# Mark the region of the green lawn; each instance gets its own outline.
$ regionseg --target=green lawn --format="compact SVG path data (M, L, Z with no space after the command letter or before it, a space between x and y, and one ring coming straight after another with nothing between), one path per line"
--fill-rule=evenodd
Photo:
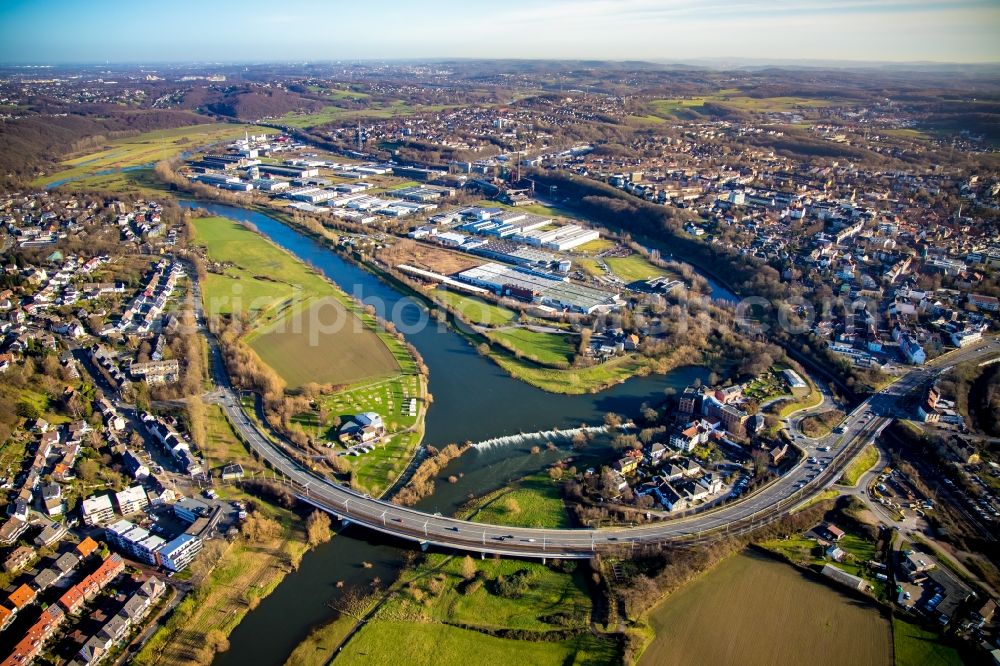
M575 351L575 345L567 336L554 333L543 333L521 328L513 328L489 332L487 337L514 352L519 353L526 359L545 365L556 366L563 366L572 361Z
M849 465L844 472L839 482L844 485L851 486L855 486L860 478L877 463L879 457L878 452L872 444L867 444Z
M97 172L136 167L175 157L182 152L213 143L233 140L244 135L247 130L253 133L276 133L276 130L247 125L218 123L187 126L144 133L133 137L110 140L100 149L73 157L62 162L63 169L34 180L32 186L41 187L60 180L75 179L67 185L77 189L92 185L96 182L106 181L115 174L105 175Z
M810 385L810 393L799 400L782 401L778 403L779 407L777 414L780 418L785 418L798 411L819 406L823 402L823 397L820 392Z
M544 528L563 528L570 527L570 521L556 482L550 479L547 474L539 474L524 478L511 489L495 493L485 499L471 518L476 522L517 527Z
M573 250L574 253L584 255L592 255L614 247L615 242L606 238L601 238L589 242L579 246Z
M460 313L471 322L482 325L497 326L508 323L515 318L516 313L510 309L492 304L481 299L445 290L438 290L434 293L434 297Z
M613 664L619 662L618 649L609 641L603 641L587 633L562 641L523 641L498 638L475 631L439 624L417 624L388 620L369 624L337 656L336 664L356 664L368 666L398 666L401 662L411 666L496 666L500 664L530 664L534 666L563 666L579 664Z
M941 643L940 638L936 633L930 632L899 618L893 618L892 626L893 630L893 642L896 666L961 666L964 662L956 650Z
M669 275L669 271L654 265L641 255L634 254L627 257L612 257L606 258L582 257L574 260L575 266L585 272L595 276L602 276L609 273L628 283ZM609 268L607 272L601 267L601 262Z
M475 570L474 583L466 582L462 574L463 557L431 554L403 577L406 581L345 647L337 659L337 663L360 664L386 664L409 663L434 665L461 664L535 664L616 663L620 658L615 642L598 640L588 630L591 607L584 570L575 563L570 565L574 572L558 571L539 563L504 559L473 560ZM519 594L505 597L497 586L501 578L523 577L527 583ZM508 629L523 630L524 639L518 640L495 637L482 632ZM546 634L556 629L574 632L570 638L549 640Z

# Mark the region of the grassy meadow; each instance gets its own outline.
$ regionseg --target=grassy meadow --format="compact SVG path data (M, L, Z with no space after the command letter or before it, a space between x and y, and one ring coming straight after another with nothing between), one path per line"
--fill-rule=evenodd
M246 340L257 354L293 388L310 382L346 384L400 373L400 367L393 352L374 329L374 320L363 321L365 315L339 289L316 272L251 230L225 218L211 217L195 219L196 243L207 248L208 258L222 267L221 272L209 272L202 289L207 315L231 314L237 311L252 317L253 329Z
M473 572L463 572L464 557L433 554L424 558L398 587L396 592L342 649L336 663L357 664L391 664L406 663L434 665L492 666L498 663L553 665L617 663L620 659L616 643L595 638L588 629L591 607L584 572L574 562L558 570L538 563L504 559L472 560ZM505 638L488 633L513 629L520 630L519 639ZM504 588L502 581L520 581L521 585Z
M493 304L478 298L461 294L453 291L439 290L434 293L436 298L444 303L451 309L458 312L470 321L476 324L491 326L499 326L511 322L516 316L515 312L507 308Z
M793 568L760 555L748 553L731 557L706 574L671 595L650 613L649 620L656 636L640 658L640 666L737 663L749 666L777 664L843 664L890 665L894 659L890 623L872 606L867 606L832 588L810 580Z
M486 335L493 341L497 342L527 359L543 365L556 366L564 366L572 361L575 351L575 345L567 336L560 334L538 332L522 328L509 328L490 332Z
M839 482L844 485L851 486L855 486L863 475L873 467L878 461L879 455L877 449L871 444L867 444L845 470Z
M330 442L337 442L333 418L346 419L361 412L374 411L383 416L388 436L370 453L345 458L351 463L355 484L373 494L380 494L407 464L422 439L422 421L426 397L424 381L419 375L417 363L401 341L381 328L377 320L321 275L253 231L226 218L196 218L196 243L207 247L209 260L218 263L202 285L207 315L242 313L251 319L251 332L244 338L253 351L294 389L312 382L343 388L316 398L316 406L292 419L305 433ZM406 411L410 398L417 398L416 414Z
M101 148L74 156L61 162L62 169L37 179L31 184L40 188L61 181L73 189L86 189L98 187L115 191L122 191L131 187L156 189L156 185L149 177L151 165L158 161L172 158L186 151L193 151L208 144L235 140L248 131L252 133L275 133L275 130L248 125L222 123L194 125L148 132L131 137L110 140ZM129 168L136 171L121 171Z
M478 503L470 519L476 522L517 527L542 528L566 528L571 527L569 516L561 497L557 483L543 473L526 477L511 487L491 494Z
M895 666L959 666L964 663L958 652L954 649L941 643L938 635L899 618L893 618L892 626L893 630L893 640L895 659Z

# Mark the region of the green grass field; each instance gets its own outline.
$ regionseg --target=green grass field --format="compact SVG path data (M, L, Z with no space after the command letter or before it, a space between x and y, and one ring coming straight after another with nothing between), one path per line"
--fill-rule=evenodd
M148 132L132 137L110 140L101 149L75 156L62 162L63 169L35 180L31 185L43 187L57 181L68 181L66 185L75 189L82 189L104 183L112 189L122 186L128 173L101 173L139 167L174 157L185 151L193 151L208 144L233 140L244 135L247 130L253 133L275 133L276 130L247 125L227 124L202 124Z
M638 253L625 258L612 257L604 260L612 272L627 283L667 275L668 271L654 265Z
M642 256L638 254L634 254L627 257L617 257L601 258L585 257L577 258L574 262L576 267L591 275L602 276L608 273L599 265L603 262L608 268L609 272L627 283L668 275L669 271L654 265Z
M257 354L293 388L309 382L347 384L394 375L401 371L397 355L375 331L375 320L365 314L336 287L310 268L254 232L230 220L215 217L195 219L196 243L207 248L208 258L226 266L222 274L209 273L203 287L204 308L210 316L238 311L252 315L254 327L246 340Z
M540 367L529 361L518 359L507 351L494 348L491 352L491 358L503 369L514 377L539 388L553 393L574 394L593 393L624 381L651 368L649 363L634 355L623 355L599 364L583 368L561 369Z
M476 522L517 527L544 528L564 528L570 526L570 520L560 494L557 484L544 473L524 478L510 489L496 493L486 498L471 519Z
M867 606L827 586L808 579L793 568L762 555L747 553L728 558L708 573L676 591L648 615L656 636L638 661L641 666L664 666L698 664L738 664L750 666L777 664L840 663L890 666L892 662L892 641L889 623L873 606Z
M457 107L453 105L413 105L400 100L387 105L380 104L364 109L346 109L332 105L314 113L289 113L281 117L278 121L283 125L298 128L307 128L339 121L361 118L375 118L384 119L427 112L436 112Z
M960 666L964 663L959 654L956 650L940 643L940 637L934 633L898 618L894 618L892 623L895 666Z
M878 452L872 444L867 444L845 470L839 482L844 485L851 486L856 485L861 477L877 463L879 456Z
M415 361L401 341L380 328L376 318L364 310L323 277L258 234L225 218L200 218L195 221L196 243L207 247L209 259L225 264L224 274L209 273L202 290L207 314L223 314L240 311L251 315L255 325L245 339L252 349L293 388L312 382L348 387L341 391L319 397L317 407L291 419L308 434L323 440L337 442L332 417L348 418L361 412L374 411L381 415L387 427L387 437L369 454L348 457L356 484L373 494L381 494L404 468L421 442L426 390ZM417 398L417 414L408 414L409 398ZM321 410L326 422L320 423Z
M460 313L471 322L482 325L499 326L511 322L517 314L510 309L492 304L479 298L468 296L453 291L439 290L434 293L434 297L443 302L451 309Z
M401 663L417 666L495 666L499 664L530 664L534 666L555 666L617 663L618 651L612 642L602 641L587 633L562 641L523 641L498 638L475 631L441 624L417 624L388 620L374 623L358 634L337 657L337 664L356 664L368 666L397 666Z
M599 238L579 246L572 251L575 254L584 255L584 256L596 254L614 247L615 242L606 238Z
M823 394L810 384L810 393L798 400L782 401L778 403L777 415L781 418L786 418L796 412L801 410L813 408L819 406L823 400Z
M544 365L557 366L568 364L573 358L575 351L575 346L567 336L554 333L543 333L521 328L512 328L492 331L487 334L490 339L504 345L509 349L520 353L524 358Z
M620 658L616 644L596 638L587 630L591 606L583 571L556 571L539 563L505 559L473 560L476 571L474 584L466 583L460 570L464 557L434 554L428 556L403 578L407 581L343 649L336 661L351 664L386 664L409 663L433 665L508 664L597 664L616 663ZM521 594L503 597L496 586L501 577L523 577L530 581ZM527 634L523 640L494 637L482 631L520 629ZM557 629L573 631L576 635L560 640L547 638L546 633Z
M805 109L826 107L842 103L850 103L850 100L785 96L759 98L742 95L738 90L728 89L709 95L678 98L654 99L650 103L654 115L665 118L688 117L693 112L699 112L709 103L742 111L762 113L772 113L792 111L801 108Z
M222 410L220 405L206 405L206 441L201 450L205 458L207 469L214 470L232 462L236 462L243 466L245 472L249 475L254 472L262 472L265 468L263 463L253 456L237 437L235 431Z

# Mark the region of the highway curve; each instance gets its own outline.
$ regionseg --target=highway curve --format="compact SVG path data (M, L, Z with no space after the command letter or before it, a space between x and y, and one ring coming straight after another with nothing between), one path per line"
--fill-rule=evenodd
M865 444L873 440L898 414L898 400L954 364L1000 351L1000 341L990 339L951 353L923 366L912 369L886 390L868 398L848 415L838 432L818 441L799 441L807 453L795 468L760 490L739 501L687 517L628 528L588 529L539 529L495 526L435 515L372 498L323 477L300 465L282 445L269 438L246 414L229 380L216 339L206 331L216 384L222 393L221 405L248 446L289 481L300 499L326 511L345 521L418 543L479 553L546 558L588 558L600 551L626 552L668 543L695 543L750 531L781 518L796 506L833 484L847 465ZM824 467L809 464L806 459L811 455L833 458ZM204 329L200 295L196 282L195 293L199 322ZM817 452L820 447L830 446L829 452Z

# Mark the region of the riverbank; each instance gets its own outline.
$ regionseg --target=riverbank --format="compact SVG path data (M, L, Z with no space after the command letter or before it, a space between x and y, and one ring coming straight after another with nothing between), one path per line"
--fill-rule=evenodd
M429 553L410 565L386 594L361 600L356 597L347 607L338 603L339 617L314 631L290 656L285 666L309 666L328 663L334 656L339 664L396 664L400 659L419 662L432 653L436 665L494 664L499 661L539 664L590 663L619 663L620 641L596 635L590 629L594 610L592 585L586 566L570 561L543 564L536 562ZM565 526L568 520L554 481L537 472L470 502L455 515L496 524L522 525L526 520L545 527Z
M350 292L364 304L373 306L378 317L391 321L413 343L429 368L430 390L435 394L425 419L426 443L439 447L451 442L509 439L510 443L480 448L452 462L442 474L458 476L458 483L439 483L434 495L418 503L422 510L452 514L472 493L481 494L502 485L511 477L534 473L567 452L549 452L543 440L541 454L531 454L532 437L518 434L579 427L581 423L600 423L607 412L637 416L642 405L662 401L665 389L679 390L695 381L706 381L710 370L699 367L680 367L667 375L634 378L596 395L561 395L545 393L522 382L515 381L482 356L450 327L427 325L427 307L402 294L398 287L377 278L300 232L258 212L204 202L185 205L209 208L211 213L252 224L263 235ZM216 657L218 666L233 666L251 661L280 664L315 628L328 624L337 612L332 606L344 591L335 584L369 589L374 580L393 581L409 547L352 526L304 558L300 569L287 575L280 586L232 632L230 649ZM593 442L586 455L611 455L607 443ZM516 409L501 409L497 405L512 405ZM361 562L370 562L373 568L362 567Z
M606 361L584 365L571 365L576 345L572 345L568 357L549 361L537 354L538 342L521 344L497 339L487 332L477 329L477 325L491 325L510 321L507 308L487 302L470 316L468 299L452 292L442 292L419 285L387 266L379 264L370 256L348 251L338 245L340 237L319 221L307 225L286 209L265 201L254 200L243 204L246 208L272 217L319 242L342 257L420 301L429 308L445 312L448 324L472 346L512 377L548 392L575 395L600 392L634 377L665 373L681 365L689 365L700 362L702 355L700 351L682 347L660 357L650 358L635 352L622 354ZM333 221L333 226L349 236L367 232ZM232 195L218 195L216 200L231 205ZM538 335L565 338L565 334L553 332ZM196 196L206 196L200 189L195 192ZM539 319L537 323L546 324L546 320Z
M397 335L332 282L256 232L222 217L198 217L192 222L197 234L193 242L205 248L209 268L202 293L208 317L237 317L248 323L230 343L252 351L259 360L279 375L288 387L281 410L284 429L304 452L321 456L335 473L349 473L353 484L367 493L382 494L406 466L421 444L427 398L422 363ZM375 449L363 456L332 458L327 445L340 439L339 424L349 422L356 414L375 412L383 419L384 434Z

